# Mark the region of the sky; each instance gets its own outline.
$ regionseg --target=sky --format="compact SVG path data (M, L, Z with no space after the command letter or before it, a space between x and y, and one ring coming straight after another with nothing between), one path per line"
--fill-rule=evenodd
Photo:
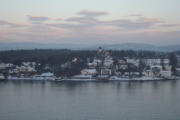
M179 15L180 7L180 0L0 0L0 43L4 42L13 43L24 42L47 43L70 44L109 44L132 43L145 43L157 45L167 45L180 44L180 13Z

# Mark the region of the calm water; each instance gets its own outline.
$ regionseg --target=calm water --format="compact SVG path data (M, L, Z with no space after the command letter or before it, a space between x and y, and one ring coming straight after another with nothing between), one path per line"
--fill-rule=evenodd
M0 120L180 120L180 81L150 82L120 82L116 81L112 82L59 82L50 82L34 81L36 82L28 81L8 81L4 82L0 82Z

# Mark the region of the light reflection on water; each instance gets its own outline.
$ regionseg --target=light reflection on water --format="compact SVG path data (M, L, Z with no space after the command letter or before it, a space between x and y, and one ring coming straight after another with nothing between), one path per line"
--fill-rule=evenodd
M178 120L180 117L179 110L180 112L180 81L178 80L176 81L168 81L134 82L121 82L117 81L101 82L65 82L31 81L6 81L0 82L0 120L120 120L118 119L125 120Z

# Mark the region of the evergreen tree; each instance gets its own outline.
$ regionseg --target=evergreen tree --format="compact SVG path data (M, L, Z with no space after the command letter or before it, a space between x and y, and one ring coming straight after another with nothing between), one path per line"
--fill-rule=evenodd
M146 66L145 62L141 59L139 61L139 74L141 78L142 76L142 74Z
M165 70L164 59L162 57L161 62L162 70Z
M170 60L170 64L172 67L172 72L174 76L176 73L177 59L176 55L174 53L170 53L169 60Z

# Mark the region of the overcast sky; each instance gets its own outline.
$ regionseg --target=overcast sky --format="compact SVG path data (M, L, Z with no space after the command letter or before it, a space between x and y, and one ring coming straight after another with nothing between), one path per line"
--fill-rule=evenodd
M180 13L179 15L180 7L180 0L0 0L0 42L26 42L49 43L60 43L83 44L114 44L131 42L136 43L146 43L162 45L176 44L180 44Z

